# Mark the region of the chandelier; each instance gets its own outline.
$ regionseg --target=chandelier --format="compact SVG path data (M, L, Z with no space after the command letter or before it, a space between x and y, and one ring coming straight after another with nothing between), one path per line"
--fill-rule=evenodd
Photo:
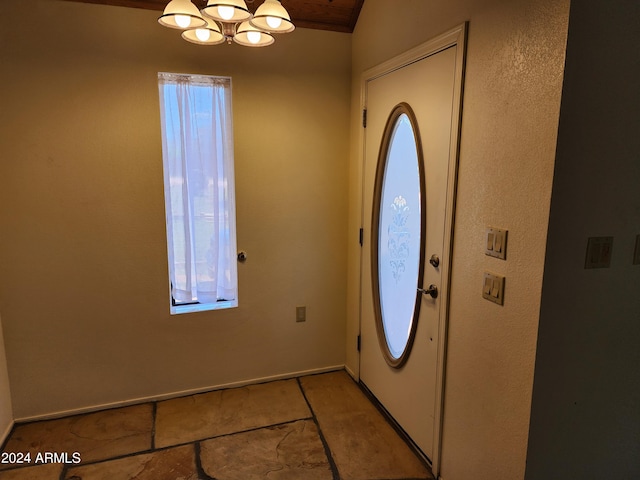
M229 44L233 41L241 45L253 47L267 46L275 42L273 33L287 33L293 31L295 27L291 21L288 13L278 0L265 0L252 15L244 0L209 0L204 8L200 10L189 0L171 0L164 9L163 15L158 18L158 22L165 27L182 30L182 38L192 43L203 45L214 45L226 42Z

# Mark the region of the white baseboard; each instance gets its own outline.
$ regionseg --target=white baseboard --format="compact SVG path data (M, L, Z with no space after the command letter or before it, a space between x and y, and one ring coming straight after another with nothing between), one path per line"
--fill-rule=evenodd
M319 368L245 380L223 384L162 394L103 404L55 412L39 415L23 417L15 419L15 423L23 423L42 420L46 420L110 409L135 405L145 403L165 400L218 390L242 387L244 386L311 375L331 372L345 369L345 365L335 365L333 366ZM13 422L6 434L7 436L13 425Z
M357 382L359 381L359 377L349 366L345 365L344 364L344 368L347 373Z

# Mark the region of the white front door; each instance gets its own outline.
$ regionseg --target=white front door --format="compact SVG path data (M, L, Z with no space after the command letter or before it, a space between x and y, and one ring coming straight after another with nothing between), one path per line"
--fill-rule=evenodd
M360 379L429 459L437 461L439 443L446 321L455 189L465 27L463 26L366 73L363 84L367 126L364 131L363 230Z

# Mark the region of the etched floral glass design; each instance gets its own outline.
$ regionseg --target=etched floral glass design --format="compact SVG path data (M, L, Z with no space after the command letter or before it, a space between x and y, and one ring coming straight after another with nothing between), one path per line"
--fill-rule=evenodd
M380 199L378 238L378 285L382 323L389 352L394 359L398 359L403 355L410 337L415 314L416 296L421 257L421 186L416 139L410 118L403 112L395 121L390 139L386 159Z

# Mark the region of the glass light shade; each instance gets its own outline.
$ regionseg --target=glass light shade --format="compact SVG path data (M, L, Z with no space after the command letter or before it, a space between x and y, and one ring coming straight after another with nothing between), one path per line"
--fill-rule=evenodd
M202 17L197 7L189 0L171 0L164 9L163 15L158 18L158 22L162 25L166 27L178 29L184 29L188 28L192 29L206 26L206 21Z
M182 34L182 38L192 43L202 45L216 45L224 42L225 38L221 31L219 26L212 20L210 20L205 27L194 29L185 30Z
M204 15L218 21L225 22L238 23L247 20L252 16L244 0L209 0L206 7L201 11ZM232 12L231 16L228 14Z
M255 27L261 30L276 33L287 33L292 31L296 28L291 21L288 13L278 0L266 0L263 4L259 6L250 22Z
M237 43L245 46L258 47L266 46L272 44L274 40L273 36L267 32L261 31L253 26L247 21L240 24L233 39Z

